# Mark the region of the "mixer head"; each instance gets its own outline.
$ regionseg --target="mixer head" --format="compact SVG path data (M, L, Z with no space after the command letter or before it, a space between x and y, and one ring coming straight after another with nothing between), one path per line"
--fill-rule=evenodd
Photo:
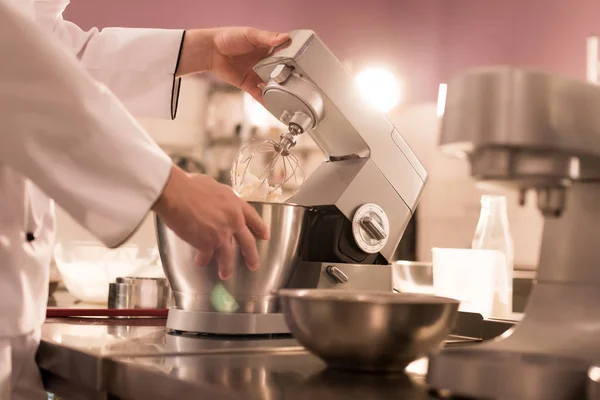
M539 71L506 67L495 67L470 70L458 75L450 81L440 140L442 150L449 154L468 158L471 168L471 174L477 181L491 185L509 187L520 191L520 203L524 204L526 191L532 190L537 193L537 205L543 216L555 218L562 215L566 206L566 192L574 182L598 180L600 176L600 143L597 139L600 121L595 105L600 103L600 92L595 85Z

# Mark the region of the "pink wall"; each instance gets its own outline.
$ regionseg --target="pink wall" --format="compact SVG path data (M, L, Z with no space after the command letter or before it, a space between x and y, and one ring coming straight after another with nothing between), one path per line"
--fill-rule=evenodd
M72 2L65 13L65 18L76 22L83 28L113 26L179 28L207 27L244 25L284 31L301 28L313 29L319 34L336 55L344 61L350 61L355 68L368 64L385 64L403 78L408 101L422 101L435 96L436 90L430 75L434 73L436 53L431 50L437 39L437 0L372 0L368 2L361 0L331 1L315 0L294 1L284 0L225 0L214 2L195 0L80 0ZM421 19L427 26L425 30Z
M493 64L508 64L547 70L582 79L585 79L585 40L588 35L600 32L600 2L593 0L566 1L562 0L456 0L442 2L442 38L440 44L440 79L446 79L456 72L469 67Z
M579 78L585 79L586 50L585 39L592 34L600 34L600 3L596 0L578 0L574 1L554 0L527 0L531 6L516 13L515 20L520 32L515 48L514 63L537 68L549 69L556 72Z
M593 0L435 0L358 0L335 1L313 0L296 1L288 0L223 0L216 2L193 0L78 0L69 6L64 16L85 27L125 26L175 28L209 27L233 25L247 25L283 31L300 28L314 29L343 61L350 61L356 69L366 64L386 64L404 81L406 103L434 100L437 93L437 85L456 72L469 67L494 64L507 64L545 69L584 79L585 75L585 39L588 34L600 31L600 2Z

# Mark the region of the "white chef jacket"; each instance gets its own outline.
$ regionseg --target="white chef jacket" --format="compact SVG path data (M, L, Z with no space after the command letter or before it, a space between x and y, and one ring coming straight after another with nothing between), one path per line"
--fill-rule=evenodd
M21 335L39 328L45 319L50 263L55 234L53 199L77 221L110 247L118 246L134 232L159 196L170 174L171 160L144 131L128 111L143 116L174 118L178 86L174 74L183 34L182 30L126 29L115 28L85 32L61 18L69 0L0 0L0 338Z

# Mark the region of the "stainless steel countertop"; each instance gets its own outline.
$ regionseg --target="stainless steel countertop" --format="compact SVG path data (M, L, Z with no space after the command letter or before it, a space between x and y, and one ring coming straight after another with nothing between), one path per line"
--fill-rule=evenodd
M407 399L428 398L422 377L416 376L345 373L328 370L322 361L308 353L292 338L233 339L169 334L164 329L164 320L110 320L62 318L49 320L43 327L38 359L48 390L61 388L63 397L105 399L108 393L123 398L163 399L180 398L243 399L366 398L374 399L396 397Z
M49 318L43 327L38 359L47 388L61 397L80 400L117 398L144 399L202 398L213 399L345 399L423 399L430 398L424 385L424 374L427 368L427 360L417 361L407 368L409 375L402 374L390 375L348 373L326 369L323 362L307 352L292 338L241 339L192 335L173 335L166 332L164 319L138 318L132 319L68 318ZM481 316L461 312L455 333L475 337L492 338L509 328L503 323L494 322L484 325ZM59 291L55 295L56 303L63 307L79 307L67 293ZM446 345L461 345L474 339L453 336Z
M118 395L130 398L168 398L172 397L185 398L219 398L245 399L383 399L398 398L411 400L428 398L427 389L423 382L403 374L389 375L361 374L328 370L320 360L305 352L249 354L209 355L166 356L162 357L134 358L124 357L110 361L112 375L109 385ZM148 388L149 380L156 383L152 389Z
M107 360L125 356L129 360L138 357L148 357L220 353L234 351L268 352L277 350L283 352L289 349L299 351L304 349L292 338L267 338L248 340L215 338L195 335L173 335L166 332L163 319L112 320L73 318L49 319L42 328L42 339L38 353L38 363L42 369L69 381L78 382L91 389L98 390L105 389L106 385L105 367Z
M327 369L322 361L310 354L290 337L246 339L190 335L174 335L166 332L164 319L143 318L123 319L80 318L49 318L43 327L38 359L47 389L66 399L109 399L109 394L118 398L149 399L196 398L221 399L338 399L422 399L429 398L423 376L428 366L425 359L408 366L409 375L400 374L390 375L346 373ZM458 325L463 326L455 333L477 337L485 337L481 316L462 314ZM448 340L446 345L461 345L474 339L455 336ZM499 327L493 336L505 331L506 327ZM77 307L61 301L62 306Z

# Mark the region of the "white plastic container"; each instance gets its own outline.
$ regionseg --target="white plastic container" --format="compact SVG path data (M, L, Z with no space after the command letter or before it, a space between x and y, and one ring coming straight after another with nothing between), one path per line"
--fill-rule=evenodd
M108 300L109 283L114 282L117 277L135 276L140 277L164 277L158 254L158 249L154 248L141 249L134 245L124 245L116 249L110 249L97 242L72 242L56 245L54 251L54 257L56 264L67 290L74 296L85 303L106 304Z
M496 296L492 316L496 318L501 318L506 319L510 318L512 311L513 283L514 257L514 246L512 237L510 232L507 211L507 200L505 196L498 196L484 195L481 199L481 212L472 244L472 249L479 249L496 250L502 252L505 256L505 264L496 271L495 286Z
M479 313L485 318L492 316L495 296L495 282L496 270L505 263L505 257L501 252L490 250L456 249L442 248L433 248L433 286L435 295L457 299L461 302L459 309L461 311Z

